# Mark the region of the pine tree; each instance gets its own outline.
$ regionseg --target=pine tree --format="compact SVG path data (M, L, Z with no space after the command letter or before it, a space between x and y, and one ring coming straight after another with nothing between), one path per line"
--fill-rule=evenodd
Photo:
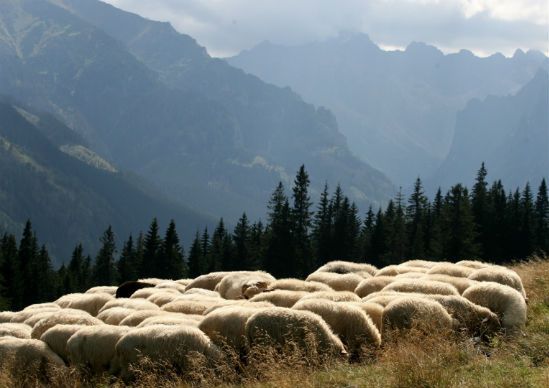
M508 212L507 197L503 186L501 180L494 181L488 193L488 210L486 226L484 230L484 245L483 250L484 256L497 263L500 263L507 258L509 253L507 227Z
M507 261L516 259L520 257L522 253L522 220L521 197L518 187L513 193L510 192L507 198L507 208L505 224L505 236L504 240L505 248L504 255L501 261Z
M17 260L18 266L18 270L15 275L19 275L15 280L16 295L14 301L14 306L19 309L33 303L36 297L37 291L36 285L33 278L34 273L31 269L33 265L37 260L38 253L38 246L36 237L32 229L32 225L29 219L27 220L19 246Z
M158 272L159 262L162 245L162 241L159 234L159 229L157 220L155 217L151 223L144 241L143 259L142 264L141 276L146 278L155 277Z
M56 295L64 295L73 292L72 285L71 285L69 276L65 264L63 263L57 272L57 274Z
M372 209L372 207L370 204L368 211L364 220L363 225L361 232L360 238L361 250L359 254L361 261L366 262L370 262L373 255L372 239L375 228L375 215Z
M97 254L93 270L93 277L94 285L100 285L104 286L115 285L117 277L114 256L116 252L115 237L111 226L109 226L100 239L102 246Z
M532 194L529 183L526 183L525 187L522 193L521 200L521 250L519 258L525 258L533 252L535 248L536 237L535 232L536 232L535 223L535 212Z
M394 220L392 224L392 234L389 235L390 241L390 248L389 253L390 263L395 264L403 262L406 258L407 242L406 223L402 192L400 189L395 199L396 203Z
M288 199L285 194L282 182L280 182L272 195L268 205L269 213L269 221L267 242L264 266L265 270L276 277L287 277L293 275L295 271L294 253L293 244L291 233L290 209Z
M310 181L304 165L302 165L296 175L292 191L293 205L291 211L293 239L295 243L295 257L296 275L302 277L306 275L312 271L314 266L310 235L311 221L312 213L310 210L312 203L308 191Z
M191 278L195 278L198 276L203 274L202 267L203 269L203 261L204 257L202 249L202 242L200 238L199 232L197 231L189 252L188 267L189 265L189 275Z
M317 267L323 265L330 259L331 255L332 216L331 211L330 201L328 197L328 186L326 183L323 191L321 194L317 210L314 217L313 226L313 241L316 260L315 264Z
M31 273L36 291L36 294L31 303L39 303L53 300L56 294L56 275L53 269L50 257L45 245L42 246L31 268Z
M250 233L250 237L249 241L250 269L256 270L261 268L261 263L265 262L265 235L263 225L261 221L258 221L251 226Z
M387 248L386 227L385 222L387 213L389 213L389 208L393 206L392 200L388 203L386 214L382 213L381 207L378 211L376 215L374 228L371 241L371 257L369 262L373 264L378 267L386 266L383 259Z
M443 207L443 199L441 191L439 187L432 205L433 206L429 206L428 213L428 229L426 237L427 243L426 251L427 253L427 257L432 260L440 260L443 254L444 248L444 240L442 231L443 223L443 217L442 213Z
M483 248L487 245L487 239L489 215L489 206L487 184L486 180L487 172L484 161L477 173L476 181L473 187L471 198L472 210L476 225L477 235L477 239L476 241L480 251L479 253L485 257L485 253Z
M233 261L233 255L230 242L230 237L225 227L223 219L221 218L212 235L209 253L209 260L208 258L209 267L208 272L224 270L229 270L236 269L236 265Z
M3 296L5 302L11 310L13 308L13 302L16 298L18 289L16 281L21 279L18 266L17 258L18 254L17 249L17 242L15 236L12 234L4 234L0 242L0 252L2 252L3 259L0 270L3 275L3 285L4 289Z
M417 258L425 257L426 251L426 238L425 234L427 227L426 215L428 206L428 200L424 193L421 180L418 176L414 185L414 190L408 201L408 205L406 209L406 221L408 226L409 256Z
M549 254L549 202L547 185L545 179L542 180L538 190L535 206L535 236L536 234L535 248L536 252Z
M203 254L202 265L202 272L205 273L210 272L210 268L214 267L211 261L211 253L210 255L211 246L210 237L206 226L202 234L201 240L202 256Z
M179 237L176 230L176 226L174 220L171 220L167 229L161 250L161 258L162 256L161 264L158 269L159 271L157 276L161 278L168 279L166 278L179 279L184 278L188 272L184 260L183 248L181 247Z
M234 252L235 256L235 262L241 269L248 270L253 269L254 265L251 258L250 253L250 227L246 213L243 213L236 225L232 237L234 242L235 248Z
M70 291L68 292L83 292L87 289L85 287L88 279L84 278L83 269L85 261L82 244L78 244L74 249L69 264L66 268L66 274L68 287Z
M134 250L135 252L135 266L137 274L136 277L137 279L141 278L145 278L143 271L144 271L144 263L143 265L144 260L145 242L145 238L142 232L140 232L136 241Z
M459 183L450 189L445 198L444 205L444 225L443 230L446 236L446 239L444 255L448 258L457 260L475 257L478 255L478 247L476 244L476 236L475 225L469 197L468 190Z
M132 235L130 233L128 240L124 243L122 251L119 259L117 263L118 283L120 284L127 281L133 281L138 279L138 275L137 271L138 269L136 259L136 253L135 249Z

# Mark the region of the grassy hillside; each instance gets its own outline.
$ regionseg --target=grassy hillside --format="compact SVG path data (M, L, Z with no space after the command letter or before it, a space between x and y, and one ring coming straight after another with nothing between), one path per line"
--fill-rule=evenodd
M205 370L198 358L191 374L185 376L186 381L172 371L156 367L151 369L145 363L132 386L156 386L177 387L198 386L289 387L459 387L549 387L549 260L533 258L529 261L511 266L521 276L529 298L528 322L523 334L512 338L497 336L487 344L453 334L441 335L409 335L405 338L395 339L386 342L381 350L375 354L367 361L357 364L335 361L328 365L319 366L315 361L290 354L282 358L267 354L250 354L248 365L237 370L220 366L218 371ZM109 386L125 386L122 382L109 376L95 377L84 376L72 368L62 372L53 372L48 386L56 387ZM34 378L24 381L5 370L0 372L0 386L39 385ZM195 384L187 383L190 378Z

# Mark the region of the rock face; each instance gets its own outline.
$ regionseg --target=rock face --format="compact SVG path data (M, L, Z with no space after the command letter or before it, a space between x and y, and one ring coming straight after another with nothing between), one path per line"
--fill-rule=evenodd
M30 106L53 113L88 140L90 148L121 170L131 170L150 180L171 197L198 210L233 221L245 210L252 218L264 216L265 203L279 180L290 184L300 165L304 163L311 177L311 190L314 198L321 191L324 181L341 183L342 187L358 205L377 204L392 195L393 186L383 174L357 159L350 152L333 116L328 110L307 104L292 91L269 85L219 60L210 58L192 38L178 33L169 24L149 21L96 0L54 0L46 1L14 0L0 4L0 21L5 28L0 30L0 87L3 92Z

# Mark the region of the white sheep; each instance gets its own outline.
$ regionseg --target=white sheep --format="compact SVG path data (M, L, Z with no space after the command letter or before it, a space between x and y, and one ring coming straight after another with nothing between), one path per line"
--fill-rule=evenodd
M271 303L276 306L281 307L291 307L300 299L309 293L305 291L276 290L261 293L256 295L248 300L251 302L262 302L266 301Z
M69 358L73 364L83 366L96 373L107 371L116 372L119 366L116 357L116 345L121 338L126 334L130 332L130 328L125 326L100 325L102 326L96 326L84 327L71 336L67 343L67 349Z
M77 294L71 294L64 296L60 298L55 302L64 308L69 308L82 310L88 312L91 316L96 316L102 307L108 302L115 298L110 294L98 292L95 293Z
M475 260L461 260L463 261L458 261L456 264L467 267L475 269L479 269L489 267L491 266L491 264Z
M42 319L35 324L32 330L31 334L31 338L35 339L39 339L45 331L54 326L60 324L75 324L91 326L92 325L101 325L104 323L98 319L93 317L89 314L83 311L78 314L74 313L68 313L64 311L59 313Z
M31 327L23 323L0 323L0 337L10 336L23 339L31 339Z
M106 324L113 325L117 325L127 317L138 310L121 307L113 307L103 311L98 314L97 318L104 322Z
M223 272L213 272L199 276L189 283L185 288L185 290L189 290L193 288L199 288L213 291L217 285L225 276L232 272Z
M115 296L118 287L116 286L95 286L84 292L87 294L102 293L106 293L112 295L110 296Z
M49 309L59 309L62 307L57 304L58 303L52 302L46 302L42 303L32 304L24 308L22 311L36 310Z
M353 292L362 298L374 292L379 291L389 284L395 281L395 277L391 276L378 276L362 280L357 286Z
M62 315L91 316L87 312L80 310L66 308L68 309L61 309L53 311L46 311L40 310L35 313L28 318L23 322L33 328L41 319L52 317L50 316Z
M433 267L427 271L427 274L440 274L447 275L455 277L459 277L466 278L475 270L469 267L451 263L442 263Z
M471 286L463 293L463 297L478 305L486 307L499 316L503 327L511 332L521 329L526 324L527 314L527 308L526 303L521 293L512 287L493 282L481 282Z
M505 267L499 266L492 266L490 267L478 269L471 273L468 278L472 280L479 281L495 282L501 284L506 285L515 289L520 292L524 299L527 300L526 293L521 280L520 276L514 271Z
M165 289L160 289L152 287L146 287L137 290L131 294L130 299L146 299L152 295L166 292ZM179 293L175 290L174 289L174 294L177 292L178 295Z
M425 273L421 272L406 272L408 273L399 274L395 276L395 279L403 279L401 278L416 279L423 278L425 275Z
M385 307L390 303L395 300L399 298L406 297L415 297L422 298L427 296L427 294L406 292L402 292L389 290L383 290L378 292L373 293L363 298L362 302L372 303L377 304L383 307Z
M276 279L266 272L260 271L241 271L228 274L218 283L218 291L222 298L229 299L248 299L268 288L270 283Z
M188 357L196 357L194 353L201 353L213 366L220 359L221 355L218 349L202 331L194 327L183 325L154 325L131 330L120 339L116 345L116 353L122 367L123 376L130 375L130 366L138 362L140 357L147 357L154 361L164 362L182 371L189 369Z
M218 292L210 290L199 288L192 288L187 290L182 294L185 295L198 295L210 297L215 298L221 298L220 294Z
M8 336L6 337L0 337L0 367L5 362L13 362L13 366L18 366L21 368L26 368L38 370L45 366L55 366L60 367L65 365L62 359L49 348L46 343L36 339L24 339Z
M456 277L448 275L440 274L428 274L424 275L423 279L437 281L449 284L455 287L461 295L467 288L473 284L478 282L462 277Z
M173 301L162 306L161 310L169 312L187 314L195 314L199 315L203 314L205 310L216 305L220 303L219 301L205 300L197 301L199 300L191 300L177 299Z
M199 315L181 314L177 313L169 314L171 313L167 313L154 316L150 317L144 320L139 324L135 327L141 328L156 325L186 325L196 327L198 327L199 324L204 317L205 316Z
M248 300L224 300L224 301L214 305L205 310L202 314L205 315L209 314L211 312L223 307L230 306L241 306L249 308L255 308L274 307L273 303L266 301L256 301L252 303Z
M347 261L335 260L337 261L331 261L318 268L316 272L329 272L342 274L351 273L358 273L365 272L373 276L377 273L378 269L374 266L370 264L364 263L359 263Z
M39 308L28 310L24 310L17 312L14 314L8 314L12 316L10 322L21 323L23 323L28 319L40 313L51 312L55 313L59 311L61 309L57 308L46 307L44 308Z
M159 315L168 314L167 312L160 310L136 310L127 316L121 321L119 323L120 326L126 326L133 327L138 326L141 322L150 317L159 316Z
M81 325L69 324L60 324L52 327L45 331L39 339L44 342L59 356L65 361L68 362L69 361L67 348L67 343L70 338L74 334L79 330L85 326Z
M157 305L149 301L140 299L122 298L118 298L108 301L99 311L99 313L114 307L121 307L128 308L136 310L151 309L160 309Z
M151 284L156 285L169 281L169 279L149 278L146 278L142 279L138 279L137 282L143 283L147 283Z
M311 351L316 351L321 356L329 356L348 355L341 340L334 334L326 323L320 316L309 311L296 310L278 307L274 307L269 309L261 310L252 315L248 320L245 328L247 340L251 347L258 346L273 345L277 347L297 346L302 352L307 353Z
M17 317L17 313L16 312L8 311L3 311L1 312L0 313L0 323L5 323L14 322L16 322L11 320L14 319ZM25 320L21 321L22 322Z
M333 289L327 285L323 283L311 281L305 281L300 279L288 278L284 278L282 279L278 279L270 283L268 290L278 290L301 291L311 292L320 291L333 291Z
M324 299L333 301L338 302L351 302L353 301L358 302L362 299L352 292L346 291L320 291L318 292L313 292L306 295L299 300L316 299Z
M321 299L300 301L294 305L293 309L310 311L319 315L330 327L335 334L339 336L347 348L353 358L361 358L364 347L379 347L381 344L381 336L379 331L371 319L360 307L347 303L340 303Z
M383 323L382 324L383 313L384 307L376 303L366 302L340 302L344 304L348 304L359 307L361 309L370 317L372 321L376 326L379 332L382 333Z
M253 315L262 309L241 306L224 306L206 315L198 326L216 345L221 346L227 345L232 347L236 351L240 353L244 351L247 345L246 341L245 328L247 320Z
M185 287L193 281L193 279L179 279L174 281L177 283Z
M399 266L414 267L419 267L429 269L438 264L440 263L438 262L424 260L420 260L416 259L417 260L409 260L399 264Z
M182 294L185 290L186 286L182 285L175 281L165 281L155 285L155 288L176 290Z
M359 283L365 278L355 273L351 273L341 274L329 272L320 272L316 271L309 275L306 279L308 281L313 281L322 283L326 284L334 290L337 291L349 291L353 292L356 288Z
M158 306L160 307L175 300L179 297L183 295L178 293L177 294L169 292L163 292L161 293L157 293L152 295L147 298L148 301L152 302Z
M412 279L400 279L391 283L382 289L382 291L393 291L413 293L431 294L450 295L460 295L456 288L452 285L434 280Z
M380 269L376 274L375 277L384 276L394 276L405 273L414 272L424 273L428 271L428 269L423 267L417 267L401 265L390 265Z
M410 297L399 297L388 304L385 308L383 314L383 323L385 328L389 330L394 329L409 329L413 327L429 332L433 330L447 330L453 328L454 322L451 316L441 304L435 301L426 298ZM383 331L387 334L387 330Z

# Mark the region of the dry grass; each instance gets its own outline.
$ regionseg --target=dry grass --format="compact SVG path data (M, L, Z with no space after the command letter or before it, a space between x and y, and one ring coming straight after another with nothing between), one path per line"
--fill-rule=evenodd
M513 337L495 336L488 344L451 333L431 333L427 335L419 331L413 331L405 335L392 334L378 352L366 361L352 364L339 360L326 360L314 354L305 354L297 349L253 349L246 360L228 350L226 362L221 362L213 368L199 356L191 357L192 367L182 375L168 365L161 365L145 360L135 368L134 379L128 382L131 386L144 387L238 386L283 388L334 387L549 387L549 260L532 259L512 266L521 276L529 298L528 322L523 334ZM56 387L125 386L124 382L111 376L90 376L74 369L50 371L48 375L18 377L4 368L0 373L0 386L41 386Z

